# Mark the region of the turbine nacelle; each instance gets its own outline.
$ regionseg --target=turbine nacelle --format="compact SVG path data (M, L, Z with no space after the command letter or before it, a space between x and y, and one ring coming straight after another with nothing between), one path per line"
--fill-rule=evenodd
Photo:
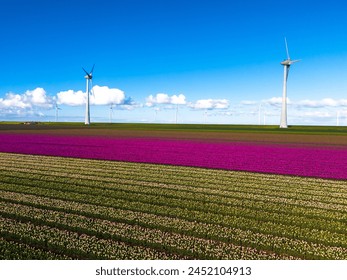
M301 61L299 60L293 60L287 59L283 61L279 64L286 66L289 66L295 63Z
M94 64L90 72L87 72L82 66L83 71L87 74L83 77L86 79L92 80L93 72L95 64Z

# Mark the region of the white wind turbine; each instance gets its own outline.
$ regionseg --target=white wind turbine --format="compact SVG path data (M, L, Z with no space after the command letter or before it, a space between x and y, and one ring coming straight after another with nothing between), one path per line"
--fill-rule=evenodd
M337 111L336 116L336 126L340 126L339 125L340 111Z
M301 61L299 60L291 60L289 54L287 42L286 38L285 37L285 42L287 57L288 58L280 63L284 66L284 78L283 87L282 106L281 117L280 124L280 128L287 128L287 82L289 71L290 66L296 62Z
M55 105L56 112L55 113L55 122L59 121L58 120L58 111L62 109L59 107L58 106L57 102Z
M177 117L178 119L178 102L176 105L175 121L175 124L177 124L177 119L178 121Z
M159 107L155 107L154 109L155 113L155 117L154 121L156 124L157 120L157 117L158 113L160 110L160 108Z
M95 64L94 64L90 72L88 73L82 66L82 68L86 74L85 78L86 80L86 99L87 97L86 104L85 120L85 124L88 125L90 124L90 96L89 96L91 91L89 90L92 89L92 86L91 87L90 88L89 83L92 85L92 80L93 72Z
M110 106L110 111L109 115L110 123L112 123L113 112L114 106L113 108L114 104L112 102Z

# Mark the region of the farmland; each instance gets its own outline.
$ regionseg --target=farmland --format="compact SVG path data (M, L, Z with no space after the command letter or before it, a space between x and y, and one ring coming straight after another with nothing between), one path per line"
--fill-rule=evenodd
M11 129L0 131L0 179L1 259L347 259L347 186L345 165L339 165L345 161L345 134L340 131L331 134L317 131L309 136L301 132L289 133L284 137L279 132L205 132L203 138L200 131L191 131L179 134L162 130L152 130L147 134L140 130L108 130L102 127L92 130L77 128L64 129L64 135L57 129ZM215 142L216 136L221 135L218 145L230 145L237 148L228 151L230 158L240 150L243 135L254 135L248 148L256 147L264 149L271 158L272 147L305 153L306 159L293 165L294 174L282 174L280 169L255 171L233 170L237 161L230 163L231 168L225 168L214 165L222 153L213 148L203 162L212 157L212 161L202 166L172 163L161 164L157 162L148 163L150 158L145 158L145 163L135 159L143 154L130 149L134 160L107 158L109 154L121 154L118 150L105 150L105 145L113 146L117 134L117 139L136 140L134 147L146 141L157 144L163 142L170 144L158 152L160 159L165 159L165 152L172 156L188 147L191 158L198 157L200 147L206 149ZM83 147L82 142L76 142L71 155L66 139L76 141L76 130L83 131L78 137L85 139L84 144L95 141L95 131L99 131L103 142L91 153L78 154L76 146ZM329 167L337 170L324 177L323 167L335 161L339 163ZM317 172L310 176L300 173L304 169L310 170L312 166ZM313 164L309 154L317 156L324 164ZM14 145L19 151L11 150L10 139L14 139ZM275 166L290 166L287 162L279 162ZM243 149L240 153L254 161ZM99 152L104 158L91 157ZM42 148L44 154L33 155ZM179 146L189 140L190 145ZM175 141L171 142L173 138L171 134L177 135Z

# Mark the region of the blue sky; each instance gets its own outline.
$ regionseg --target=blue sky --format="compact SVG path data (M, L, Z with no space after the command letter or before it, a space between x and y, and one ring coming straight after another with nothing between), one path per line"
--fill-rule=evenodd
M184 123L254 123L279 124L280 98L282 94L283 68L280 63L286 56L284 37L288 40L290 57L301 61L291 67L288 82L288 124L312 124L335 125L339 116L339 125L347 125L347 31L346 3L342 1L283 1L173 0L82 1L0 0L1 57L0 78L0 120L32 120L55 121L55 103L59 105L59 121L84 121L85 78L81 66L90 69L95 62L93 83L96 87L91 108L91 122L109 121L111 102L113 105L112 122L177 122Z

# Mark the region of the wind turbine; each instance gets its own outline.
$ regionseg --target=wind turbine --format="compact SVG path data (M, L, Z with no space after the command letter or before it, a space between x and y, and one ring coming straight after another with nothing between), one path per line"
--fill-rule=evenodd
M58 120L58 111L62 109L59 107L58 106L57 102L55 105L56 110L55 121L56 123Z
M258 125L261 125L261 111L262 103L260 103L258 109Z
M85 125L89 125L90 123L90 96L89 98L90 90L89 83L93 84L92 83L92 80L93 72L95 64L94 64L90 72L88 73L82 66L82 68L86 74L86 76L84 77L86 80L86 98L87 96L86 104L85 121Z
M154 121L156 124L157 120L157 117L158 113L160 110L160 108L156 107L154 109L155 113L155 117Z
M281 63L284 67L284 78L283 87L282 106L281 117L280 124L280 128L287 128L287 82L289 71L290 66L295 63L301 60L291 60L289 54L287 42L286 37L285 39L286 52L287 54L287 59L281 62Z
M110 119L110 123L112 123L113 109L113 105L115 104L111 103L110 108L110 113L109 117Z
M175 121L175 124L177 124L178 110L178 102L176 105Z

